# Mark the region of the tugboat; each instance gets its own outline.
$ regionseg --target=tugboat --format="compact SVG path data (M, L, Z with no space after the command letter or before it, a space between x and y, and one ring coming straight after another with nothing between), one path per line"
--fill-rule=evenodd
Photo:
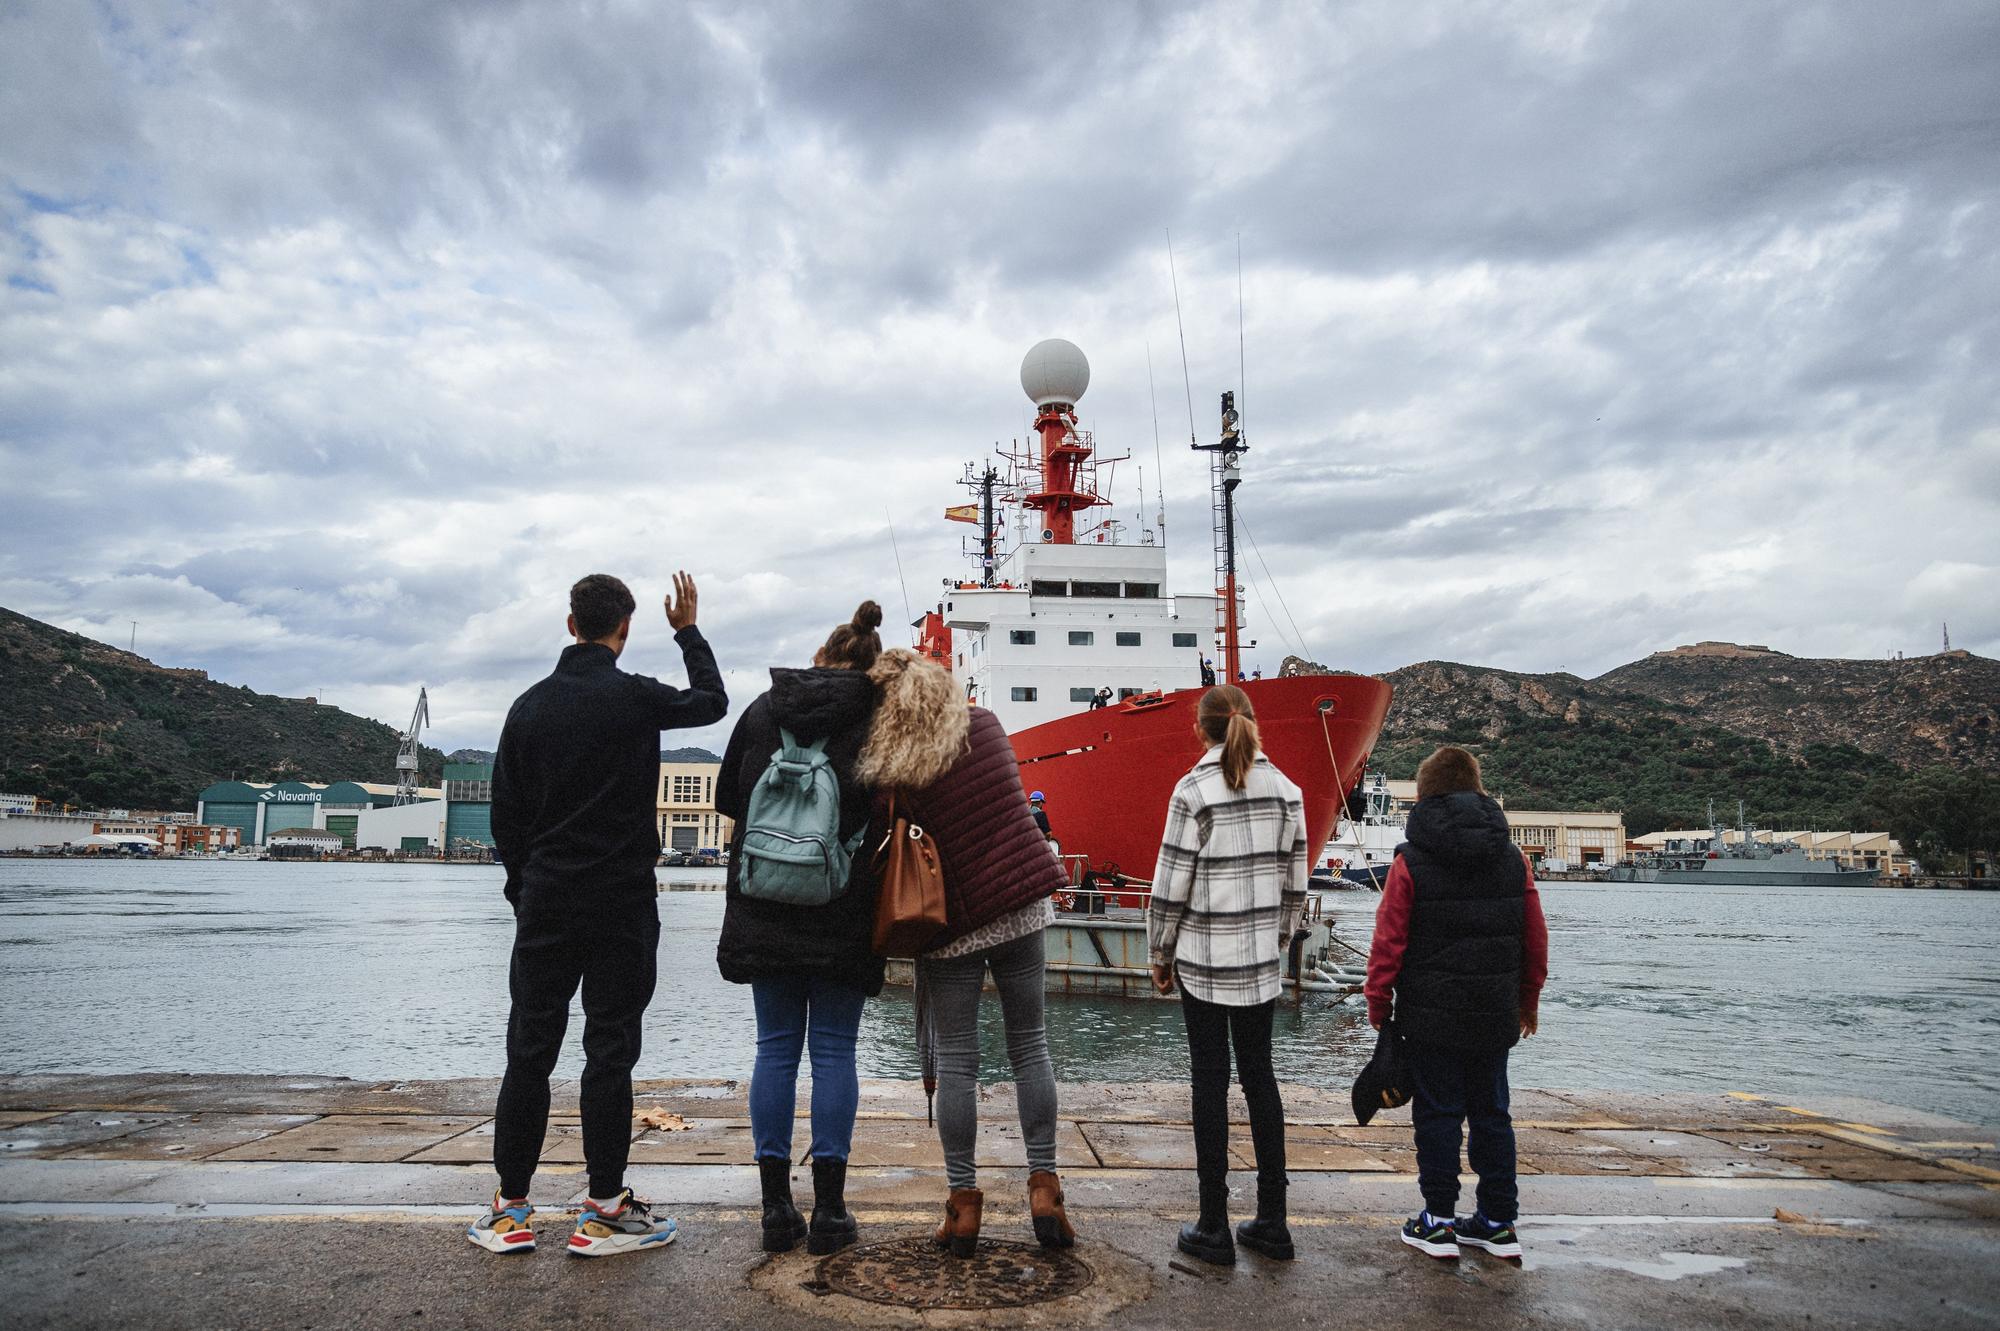
M977 501L947 509L945 517L975 525L976 579L945 578L943 597L915 623L918 651L952 670L972 702L994 711L1010 732L1026 790L1039 791L1083 906L1142 904L1161 840L1172 788L1203 751L1195 730L1196 706L1211 681L1234 681L1252 699L1267 756L1303 790L1311 863L1318 859L1364 770L1390 702L1390 686L1378 678L1342 673L1246 679L1241 660L1245 627L1237 567L1235 501L1246 450L1232 393L1223 393L1218 442L1192 446L1210 456L1215 560L1214 585L1189 594L1168 589L1163 515L1127 541L1128 525L1107 513L1110 471L1121 458L1102 458L1075 412L1091 378L1084 352L1068 341L1050 338L1030 349L1021 366L1021 385L1035 407L1035 443L995 451L1001 467L968 465L963 481ZM1143 925L1136 957L1112 956L1098 939L1077 963L1145 974Z

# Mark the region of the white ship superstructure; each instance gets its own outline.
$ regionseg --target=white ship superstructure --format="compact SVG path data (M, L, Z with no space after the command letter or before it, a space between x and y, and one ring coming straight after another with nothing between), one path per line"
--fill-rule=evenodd
M1200 686L1203 656L1212 656L1213 595L1165 595L1166 553L1161 546L1106 544L1022 545L1003 560L997 587L956 587L945 592L942 615L953 634L955 673L966 682L970 700L995 712L1011 732L1086 709L1101 688L1111 688L1112 700Z

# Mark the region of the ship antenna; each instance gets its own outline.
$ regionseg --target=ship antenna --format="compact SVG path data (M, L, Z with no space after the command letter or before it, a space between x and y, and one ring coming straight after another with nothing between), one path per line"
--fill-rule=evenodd
M1156 454L1156 489L1158 493L1158 524L1162 546L1166 546L1166 512L1164 502L1164 469L1161 450L1156 390L1153 369L1150 357L1150 342L1145 343L1149 385L1149 402L1152 409L1154 438ZM1144 497L1142 485L1141 505L1143 510Z
M1170 227L1167 231L1167 247L1177 326L1184 373L1184 387L1186 394L1191 446L1198 446L1191 394L1191 376L1189 372L1180 299L1178 293L1177 277L1171 242Z
M892 547L905 606L905 621L913 620L906 582L901 564L899 547L894 530L893 518L889 514L889 510L885 509L885 519L887 520L892 543Z
M1236 236L1237 248L1237 268L1239 304L1239 384L1237 394L1237 402L1239 421L1246 414L1245 405L1247 398L1247 378L1244 344L1244 305L1241 238L1239 231ZM1246 432L1248 427L1239 426Z

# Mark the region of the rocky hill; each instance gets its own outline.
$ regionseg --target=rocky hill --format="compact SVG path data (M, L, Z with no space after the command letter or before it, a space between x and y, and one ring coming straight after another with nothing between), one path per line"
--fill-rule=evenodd
M393 727L305 699L273 697L213 681L203 671L175 669L0 608L0 789L97 808L192 810L197 793L216 779L391 780L400 735ZM434 782L441 777L443 754L427 747L421 751L423 780Z
M2000 662L1956 652L1901 661L1815 660L1737 644L1703 643L1658 653L1588 680L1569 674L1524 674L1445 662L1423 662L1387 674L1396 694L1373 761L1392 776L1407 778L1434 744L1454 741L1480 753L1492 788L1517 807L1623 808L1634 835L1661 826L1700 824L1708 798L1732 812L1739 798L1764 825L1829 826L1863 819L1868 787L1934 765L2000 773Z

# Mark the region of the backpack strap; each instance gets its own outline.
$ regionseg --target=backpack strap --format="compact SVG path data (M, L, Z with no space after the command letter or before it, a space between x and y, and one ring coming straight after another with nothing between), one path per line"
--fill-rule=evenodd
M808 754L817 755L823 754L830 735L822 737L808 744L801 744L789 730L781 726L779 730L782 748L800 750Z

